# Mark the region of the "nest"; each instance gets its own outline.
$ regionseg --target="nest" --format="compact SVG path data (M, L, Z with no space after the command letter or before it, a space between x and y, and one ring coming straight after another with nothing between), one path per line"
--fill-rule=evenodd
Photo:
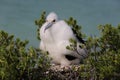
M80 67L79 65L63 66L57 65L52 65L49 69L49 70L45 72L45 75L50 76L50 80L80 80L80 75L79 77L80 73L79 71Z

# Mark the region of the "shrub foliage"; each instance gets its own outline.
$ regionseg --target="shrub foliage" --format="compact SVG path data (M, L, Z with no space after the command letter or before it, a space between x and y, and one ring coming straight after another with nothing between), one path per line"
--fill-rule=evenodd
M74 67L71 71L70 69L69 76L67 72L62 73L60 72L48 71L50 72L46 74L50 66L50 60L48 57L46 52L42 52L41 50L31 47L30 48L26 48L26 46L28 43L28 41L21 41L19 38L15 39L13 35L9 35L7 32L1 31L0 32L0 80L57 80L55 79L64 80L89 80L119 80L120 76L120 25L119 25L116 27L113 26L109 24L103 25L99 25L98 28L100 32L100 36L85 36L85 34L82 34L81 31L81 26L77 24L77 21L71 17L67 20L65 20L72 28L73 32L75 33L76 37L80 39L83 38L86 40L85 43L86 46L88 51L88 56L87 58L83 60L83 64L80 64L78 69L76 71ZM39 29L45 21L46 13L47 12L43 12L40 17L40 19L35 21L35 23L38 27L38 31L37 36L38 40L40 40L39 33ZM70 41L73 42L74 45L74 41Z
M21 41L21 40L17 38L18 39L14 39L14 36L12 35L7 35L9 34L3 31L0 31L0 80L32 80L43 79L44 77L44 73L47 69L49 66L49 59L48 59L46 54L42 54L40 50L38 49L34 49L36 48L31 47L27 49L26 48L27 43L28 45L28 41L24 40L26 41ZM38 74L40 75L37 75Z

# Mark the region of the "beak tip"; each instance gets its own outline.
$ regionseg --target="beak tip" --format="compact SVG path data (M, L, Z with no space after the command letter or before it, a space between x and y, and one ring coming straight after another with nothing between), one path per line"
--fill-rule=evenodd
M45 28L44 30L44 34L45 32L48 28L52 26L52 23L48 23Z

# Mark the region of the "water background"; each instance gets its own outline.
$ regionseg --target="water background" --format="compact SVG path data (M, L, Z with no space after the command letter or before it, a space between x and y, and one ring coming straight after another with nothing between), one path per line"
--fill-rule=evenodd
M34 23L35 20L39 18L42 11L46 11L48 13L52 11L56 12L58 15L60 20L61 19L67 19L71 16L75 18L82 27L82 32L88 35L99 35L98 28L96 27L100 24L105 24L109 23L113 25L114 26L118 26L116 25L120 24L120 0L0 0L0 30L4 30L11 34L12 34L16 35L14 36L20 38L23 40L29 40L29 46L39 47L39 42L36 37L37 33L37 27Z

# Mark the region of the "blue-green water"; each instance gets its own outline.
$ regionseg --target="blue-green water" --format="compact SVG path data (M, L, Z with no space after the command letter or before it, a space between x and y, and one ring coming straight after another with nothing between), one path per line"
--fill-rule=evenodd
M77 19L78 23L83 26L82 29L83 32L88 35L98 35L97 25L101 24L105 24L109 23L115 25L113 26L117 26L120 22L120 0L0 0L0 30L4 30L11 34L14 34L16 38L17 37L21 38L22 40L26 40L26 39L30 41L29 45L32 46L37 47L39 46L39 42L36 38L36 31L37 27L35 26L34 21L39 18L40 14L42 11L46 11L48 13L52 11L56 12L58 15L60 20L61 19L67 19L71 16Z

